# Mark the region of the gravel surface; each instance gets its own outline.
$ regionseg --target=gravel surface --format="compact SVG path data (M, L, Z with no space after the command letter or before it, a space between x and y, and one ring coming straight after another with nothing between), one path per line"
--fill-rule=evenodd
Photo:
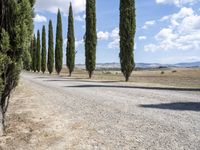
M191 91L176 89L167 89L151 88L147 89L144 87L140 88L136 88L133 83L121 83L109 81L96 81L83 79L33 74L24 72L21 76L21 82L26 88L22 91L26 91L32 94L25 97L31 101L25 102L31 105L20 104L20 107L24 107L29 115L29 119L44 125L37 128L32 127L31 135L27 142L21 143L27 149L66 149L103 149L113 149L117 150L128 149L148 149L153 150L157 149L162 150L200 150L200 91ZM12 143L10 147L17 146ZM20 144L20 140L18 140L18 147ZM21 98L25 96L22 93ZM19 114L23 112L21 110Z

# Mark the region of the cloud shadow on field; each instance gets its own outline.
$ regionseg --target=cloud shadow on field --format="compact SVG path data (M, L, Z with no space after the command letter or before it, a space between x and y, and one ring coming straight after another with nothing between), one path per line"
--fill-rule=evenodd
M155 104L151 104L139 105L139 107L150 109L163 109L172 110L187 111L200 111L200 102L177 102L173 103L167 103Z
M83 85L69 86L65 86L63 87L74 88L115 88L130 89L140 89L155 90L162 90L177 91L191 91L198 92L196 91L200 92L200 89L198 88L184 88L168 87L154 87L138 86L134 86L118 85L108 85L92 84L86 84L88 85Z

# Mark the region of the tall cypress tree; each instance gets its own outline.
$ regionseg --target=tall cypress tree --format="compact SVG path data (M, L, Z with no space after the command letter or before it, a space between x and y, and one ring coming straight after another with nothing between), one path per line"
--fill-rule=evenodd
M48 39L48 60L47 64L48 70L50 74L53 72L54 62L54 48L53 33L53 29L52 22L50 19L49 24Z
M38 72L40 72L41 66L41 55L40 50L41 52L40 48L41 50L40 39L40 32L38 29L37 34L37 44L36 57L36 61L37 59L36 64L36 68Z
M0 60L0 136L4 134L5 128L5 122L6 112L8 108L10 96L13 89L17 86L22 65L22 56L25 51L28 51L32 37L33 26L33 22L32 18L34 1L30 4L30 1L26 0L1 0L0 3Z
M34 33L33 46L32 59L32 69L35 73L37 71L36 67L37 61L36 57L37 59L36 53L37 55L37 42L35 34Z
M135 0L120 0L120 40L120 52L119 57L120 55L121 70L123 74L125 77L126 81L128 81L131 74L135 66L134 61L134 56L133 52L134 44L134 40L136 28L136 21L135 16L136 18L135 11Z
M96 49L97 41L96 24L96 0L86 0L86 25L85 42L85 48L86 66L86 70L87 70L89 74L89 78L91 78L96 66Z
M30 66L32 72L33 70L33 52L34 44L33 46L34 42L34 37L32 37L30 45L30 49L29 50L31 57L31 65Z
M63 43L62 28L62 20L60 10L58 10L57 17L57 24L56 35L56 39L55 54L55 68L58 74L60 74L61 70L62 70L63 60Z
M41 56L42 54L41 65L41 69L43 73L46 71L46 35L45 26L43 26L42 31L42 52Z
M75 61L75 44L74 29L74 22L73 15L72 4L70 3L69 11L68 22L68 27L67 42L66 54L66 58L67 62L66 63L69 70L69 74L71 77L71 73L74 71Z

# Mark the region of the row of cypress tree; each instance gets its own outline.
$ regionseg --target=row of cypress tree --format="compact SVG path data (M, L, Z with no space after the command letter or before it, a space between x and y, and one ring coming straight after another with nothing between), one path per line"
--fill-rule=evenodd
M49 22L48 31L48 55L46 53L46 31L45 26L43 26L42 31L42 47L41 49L40 36L40 32L38 29L37 34L37 39L34 34L34 36L30 47L30 52L32 60L31 66L31 70L35 72L37 71L38 72L42 71L44 73L47 67L49 73L51 74L53 72L54 66L54 48L53 31L53 27L51 19ZM61 72L63 63L63 46L62 25L62 21L61 14L60 10L58 10L57 17L56 39L55 52L55 69L58 74ZM74 69L75 53L75 40L74 36L73 15L72 6L70 2L69 17L68 33L67 52L67 65L69 69L70 75ZM46 56L49 56L47 60Z
M135 0L120 0L120 34L119 32L120 38L120 52L119 56L120 58L121 70L127 82L135 66L134 61L134 39L136 27L135 12ZM85 44L85 61L86 69L88 72L90 78L91 78L96 67L96 48L97 44L96 21L96 0L86 0L86 30L84 38ZM35 36L34 36L32 44L32 50L31 54L32 58L32 70L40 72L40 66L43 73L45 72L46 68L46 37L45 28L43 25L42 34L42 52L40 52L40 34L38 30L37 37L37 42ZM75 45L74 28L74 24L72 4L70 2L68 21L67 45L66 50L66 64L69 70L70 77L74 70L75 64ZM55 50L55 69L58 74L61 72L63 63L63 48L62 25L62 20L60 10L58 10L57 17L56 39ZM53 30L52 26L52 22L50 19L49 23L48 48L48 54L47 67L50 74L53 72L54 65Z

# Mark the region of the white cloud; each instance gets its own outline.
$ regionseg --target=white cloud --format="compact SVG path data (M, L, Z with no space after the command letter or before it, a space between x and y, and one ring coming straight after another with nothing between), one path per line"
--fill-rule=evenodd
M146 21L143 27L142 28L142 29L146 29L151 26L155 25L156 21L154 20L149 20L151 21Z
M76 38L75 45L76 49L77 48L84 44L84 40L83 39L81 40L77 40Z
M107 32L99 31L97 34L98 39L101 40L108 40L109 38L109 32Z
M172 4L178 6L176 7L181 7L186 4L192 5L198 1L200 0L156 0L156 3L161 4Z
M114 28L110 34L110 38L113 40L108 44L108 48L111 49L115 48L119 48L119 43L120 39L119 34L119 28L115 28L115 30Z
M177 13L171 15L165 16L160 19L161 21L165 21L170 20L173 25L179 25L177 22L177 20L182 19L188 16L194 15L194 12L192 8L182 7L184 8L180 8L182 9Z
M42 22L46 22L47 21L46 17L38 14L37 13L34 19L32 19L36 22L40 22L38 23Z
M45 11L53 13L57 13L58 9L59 8L63 13L68 14L68 10L70 1L72 2L72 6L74 11L76 14L82 12L86 11L85 10L85 8L86 0L37 0L36 3L35 8L36 12L41 12Z
M146 40L148 38L145 36L139 36L138 39L141 40Z
M76 22L77 21L84 22L85 20L86 15L84 14L83 16L77 15L75 17Z
M169 24L168 27L166 27L160 30L155 36L156 43L152 43L145 46L144 45L144 50L147 51L151 51L153 52L159 50L199 50L200 48L200 16L196 14L195 13L192 8L188 8L184 7L177 13L173 14L168 17Z
M108 48L111 49L115 48L119 48L119 41L121 40L117 39L114 39L113 41L108 44Z
M168 39L171 40L175 40L177 37L177 35L173 33L173 30L169 28L163 28L155 37L156 40L160 41Z
M119 38L119 28L117 27L113 29L110 36L111 36L111 38L115 39Z

